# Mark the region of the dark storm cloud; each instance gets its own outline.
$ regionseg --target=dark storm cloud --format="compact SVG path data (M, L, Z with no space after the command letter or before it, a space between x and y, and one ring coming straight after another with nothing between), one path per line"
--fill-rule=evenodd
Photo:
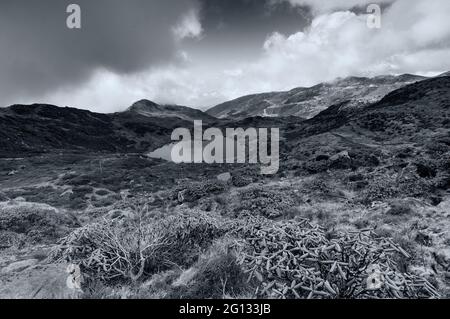
M21 0L1 0L0 5L0 104L13 100L17 97L31 96L44 93L62 86L78 84L84 80L94 71L99 68L104 68L119 74L132 73L172 59L175 55L175 40L172 32L173 28L185 13L199 5L195 0L133 0L129 1L117 0L41 0L37 1ZM72 3L80 4L82 12L82 30L71 30L66 27L66 7Z
M281 2L277 3L272 0L235 0L231 1L215 0L202 0L202 22L206 29L211 32L225 30L238 34L241 33L253 32L265 34L272 32L276 29L280 32L292 32L298 30L299 26L304 25L305 10L299 7L294 7L286 2Z
M251 46L255 50L259 50L266 37L276 31L285 34L290 34L303 28L311 22L312 16L306 7L293 6L287 2L274 2L274 0L232 0L228 1L220 0L201 0L202 8L202 24L205 30L204 41L206 45L214 43L220 46L226 46L233 42L234 46L230 49L242 50L243 46Z

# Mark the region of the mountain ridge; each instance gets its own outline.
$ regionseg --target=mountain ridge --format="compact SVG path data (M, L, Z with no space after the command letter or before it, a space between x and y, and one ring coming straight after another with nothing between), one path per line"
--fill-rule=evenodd
M147 100L142 100L135 103L124 112L104 114L68 107L61 107L49 104L33 104L27 105L17 104L4 108L0 108L0 148L2 157L15 156L19 154L42 153L59 150L68 150L80 152L145 152L169 142L172 131L178 127L191 127L193 120L203 120L210 123L216 119L200 111L180 106L161 106Z
M284 116L295 116L308 119L312 118L330 106L341 103L349 100L353 102L348 107L360 107L366 104L375 102L389 93L406 85L427 79L426 77L409 74L404 74L397 76L389 75L370 78L353 76L345 78L338 78L332 81L318 84L311 87L300 87L287 91L265 93L249 95L217 105L206 111L210 115L223 119L228 118L241 119L246 117L259 116L273 117Z
M206 125L221 127L283 127L287 133L287 138L298 136L309 136L322 133L340 127L359 114L371 114L378 120L366 119L368 130L383 125L384 118L394 118L396 122L401 121L397 115L401 113L405 120L410 117L403 109L394 106L401 105L409 108L419 119L410 125L425 125L420 123L427 119L426 126L434 124L430 117L439 122L449 120L439 118L440 114L432 114L421 104L428 103L439 112L436 103L446 103L449 99L447 89L450 77L444 76L431 78L405 85L390 92L374 102L360 103L350 99L331 104L309 119L291 115L284 117L257 116L217 119L201 111L180 106L165 106L146 100L138 101L124 112L104 114L67 107L60 107L48 104L15 105L0 109L0 147L3 157L59 151L138 153L144 153L158 148L170 142L170 137L174 129L180 127L191 128L193 120L204 120ZM353 77L336 80L337 85L350 86L354 83L359 84L362 78ZM397 83L398 78L380 77L371 80L385 83ZM335 88L335 84L320 84L314 89ZM415 80L415 76L404 75L401 82ZM383 114L374 115L375 110L381 108ZM416 100L421 101L418 106L410 104ZM444 106L442 117L447 110ZM301 95L305 92L299 89Z

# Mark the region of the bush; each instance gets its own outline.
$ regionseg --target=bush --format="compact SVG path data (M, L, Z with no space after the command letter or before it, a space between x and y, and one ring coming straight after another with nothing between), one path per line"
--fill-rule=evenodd
M16 232L4 231L0 231L0 250L3 249L14 247L16 248L20 248L25 244L26 240L26 236L22 234L14 233Z
M66 235L74 228L79 226L78 221L73 217L56 210L52 207L44 204L28 203L18 203L11 202L0 205L0 231L7 231L26 236L27 240L36 243L53 243L58 239Z
M187 185L183 185L176 188L172 194L171 198L178 201L180 203L191 203L196 201L202 198L221 193L225 190L227 186L224 182L216 181L207 181L205 182L194 182Z
M398 201L391 204L391 208L389 209L387 213L388 215L399 216L410 216L414 214L414 210L406 203Z
M256 297L265 298L383 298L420 298L439 297L439 292L423 278L400 272L394 261L395 256L400 254L409 259L408 253L388 239L375 237L371 232L338 233L329 236L319 227L305 220L275 223L262 219L253 219L246 220L245 225L239 229L238 235L242 238L242 246L245 252L241 256L239 261L249 276L249 280L256 279L259 283Z
M267 190L256 187L243 192L240 198L240 204L236 212L241 212L246 211L255 216L260 215L269 218L277 218L282 216L295 204L291 197L284 192L278 191Z
M53 253L54 260L71 262L80 265L83 272L107 282L118 280L138 281L162 270L169 269L175 265L180 266L190 266L195 262L202 251L209 247L213 240L222 236L224 232L216 220L206 215L199 214L194 216L188 215L173 216L144 225L141 220L119 225L113 222L92 224L75 231L61 241L59 246Z
M225 240L221 240L210 247L209 252L200 257L199 261L192 268L187 271L188 282L178 282L169 297L177 299L183 298L188 299L201 299L214 298L216 299L241 296L249 291L245 273L242 268L238 263L236 253L232 247L232 243ZM184 277L182 276L178 281Z
M233 175L232 178L232 182L233 186L238 187L238 188L245 187L253 183L253 179L250 177L245 176L241 175Z
M429 164L418 163L416 164L417 168L417 173L420 177L425 178L431 178L436 177L437 171L436 173L436 169Z

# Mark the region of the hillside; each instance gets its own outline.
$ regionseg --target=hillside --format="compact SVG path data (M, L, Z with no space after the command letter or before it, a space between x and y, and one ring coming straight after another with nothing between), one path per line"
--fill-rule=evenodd
M129 112L152 118L161 118L165 119L170 118L180 119L188 121L201 120L205 122L211 122L216 120L216 118L205 113L199 110L193 109L188 107L175 105L159 105L151 101L147 100L142 100L133 104L128 110Z
M16 105L6 108L0 109L0 147L2 151L1 156L5 157L29 154L46 153L55 151L112 152L144 152L168 142L173 129L179 127L190 127L193 119L202 119L206 122L211 122L214 118L200 111L181 106L161 106L148 101L141 101L136 103L125 112L110 114L101 114L67 107L63 108L52 105L41 104L27 105Z
M242 97L238 99L221 104L210 109L207 113L218 118L241 118L258 116L275 117L295 116L308 119L313 117L322 111L333 105L349 101L348 107L357 108L377 101L389 93L406 85L426 79L422 77L408 74L399 76L381 76L373 78L353 77L342 79L338 79L332 82L324 83L308 88L298 88L285 92L279 92L259 94Z

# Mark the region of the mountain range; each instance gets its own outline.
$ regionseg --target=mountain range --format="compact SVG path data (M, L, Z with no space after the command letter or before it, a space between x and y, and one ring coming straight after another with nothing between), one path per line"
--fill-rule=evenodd
M348 101L350 101L349 107L357 108L377 101L389 93L406 85L426 79L425 77L407 74L397 76L380 76L372 78L358 77L352 77L341 79L337 79L333 82L323 83L308 88L300 87L289 91L258 94L246 96L216 106L207 111L208 114L220 118L242 118L258 116L274 117L283 116L295 116L308 119L313 117L330 106Z

